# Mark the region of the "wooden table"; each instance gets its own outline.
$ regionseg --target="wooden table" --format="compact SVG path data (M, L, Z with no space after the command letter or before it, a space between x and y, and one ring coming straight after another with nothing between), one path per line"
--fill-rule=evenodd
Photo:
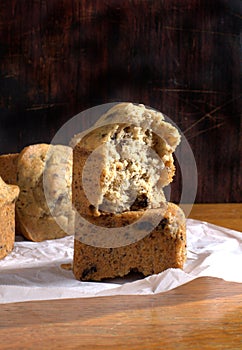
M0 349L111 349L233 349L242 349L242 284L226 282L222 280L213 278L199 278L178 288L165 293L149 296L123 296L31 302L7 304L0 305ZM194 206L190 216L194 218L208 221L239 230L242 226L241 218L242 204L203 204Z

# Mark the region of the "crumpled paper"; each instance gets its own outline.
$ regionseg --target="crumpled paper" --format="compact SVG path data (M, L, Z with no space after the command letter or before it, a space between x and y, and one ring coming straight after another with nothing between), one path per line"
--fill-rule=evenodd
M208 276L220 278L229 281L242 283L242 233L196 220L187 219L187 261L183 270L177 269L169 269L159 274L143 278L137 275L132 275L127 278L119 278L102 282L80 282L75 279L71 270L66 270L61 267L62 264L68 264L72 262L73 254L73 235L61 239L46 241L39 243L24 241L15 243L15 247L12 253L0 261L0 303L23 302L23 301L89 297L120 295L139 295L161 293L177 287L201 276Z

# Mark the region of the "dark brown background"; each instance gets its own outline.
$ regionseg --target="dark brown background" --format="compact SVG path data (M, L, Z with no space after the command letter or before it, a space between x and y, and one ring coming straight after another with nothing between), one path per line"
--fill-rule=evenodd
M180 127L193 149L198 169L198 181L197 202L241 202L240 188L241 130L240 107L240 41L241 13L239 0L195 0L187 1L159 0L112 0L106 1L82 0L0 0L0 153L17 152L30 143L49 142L57 131L67 120L82 110L99 104L116 101L129 101L142 103L155 108L168 115ZM173 201L178 200L179 186L181 182L178 171L174 186Z

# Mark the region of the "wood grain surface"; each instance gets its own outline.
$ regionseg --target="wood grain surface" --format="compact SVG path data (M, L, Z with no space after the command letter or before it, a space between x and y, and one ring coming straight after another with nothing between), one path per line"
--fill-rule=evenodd
M24 146L32 143L49 142L62 125L76 114L88 108L101 104L116 101L128 101L143 103L167 114L180 128L189 142L194 153L198 170L198 188L196 201L200 203L227 202L241 202L240 184L241 134L240 46L241 13L239 0L153 0L109 0L105 1L91 0L1 0L0 25L0 153L20 151ZM181 180L178 166L173 188L173 201L179 201ZM192 171L187 164L188 175Z
M1 304L0 311L0 350L11 349L42 349L139 349L192 349L240 350L242 345L242 334L241 330L242 314L242 283L226 282L220 279L203 277L164 293L144 296L123 296L71 299L46 301L40 301L6 304ZM228 226L234 229L241 227L241 205L229 204L207 204L201 205L195 205L190 216L202 220L208 219L215 220L220 225L226 220Z
M0 325L1 349L131 349L200 349L230 349L237 350L241 349L242 339L241 327L242 313L242 285L211 278L200 278L180 287L165 293L151 296L120 296L85 299L76 299L33 302L1 305L0 312Z
M193 219L201 220L220 226L235 230L242 232L242 203L216 203L216 205L212 204L195 204L192 208L189 217Z

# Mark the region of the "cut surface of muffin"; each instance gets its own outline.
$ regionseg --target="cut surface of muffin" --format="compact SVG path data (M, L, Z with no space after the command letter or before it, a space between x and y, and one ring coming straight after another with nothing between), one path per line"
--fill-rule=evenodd
M94 127L82 134L78 135L74 138L73 165L73 201L78 210L84 214L92 213L98 215L102 212L120 213L125 211L149 208L158 208L165 200L163 188L172 181L175 170L174 162L172 153L180 141L180 136L177 130L170 123L164 122L162 114L151 110L147 110L143 105L136 106L131 104L119 104L100 118ZM82 201L82 205L77 202Z

